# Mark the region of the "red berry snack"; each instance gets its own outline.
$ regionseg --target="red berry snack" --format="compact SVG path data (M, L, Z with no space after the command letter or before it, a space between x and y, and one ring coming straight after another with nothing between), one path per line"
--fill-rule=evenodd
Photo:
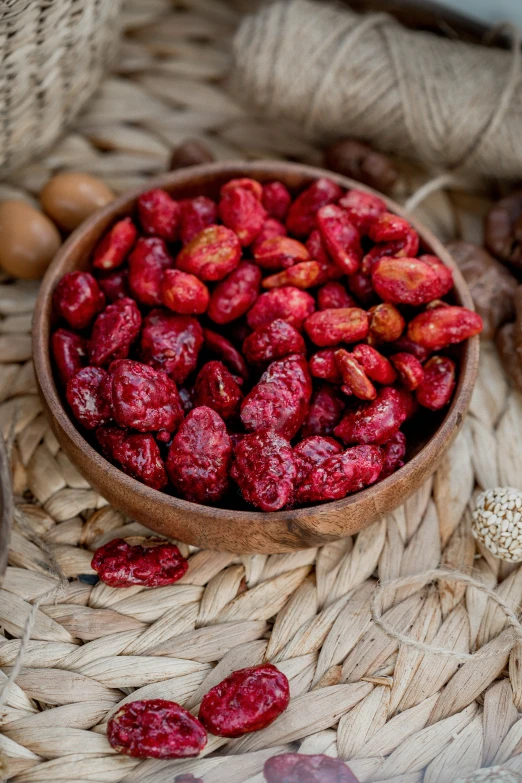
M118 218L97 244L88 269L66 273L55 288L53 302L56 324L50 343L57 379L70 413L90 443L121 471L152 488L194 503L269 512L337 500L387 478L404 465L418 446L418 431L434 431L451 402L459 375L459 353L455 346L482 331L480 315L454 303L452 270L428 251L407 219L389 212L383 199L356 189L346 191L329 178L319 178L297 193L278 181L242 177L225 182L213 199L204 193L179 200L158 187L140 195L134 215ZM140 574L156 556L150 548L138 556ZM224 731L247 731L251 728L230 728L226 718ZM244 726L254 725L258 717L245 718Z
M286 676L270 663L236 671L209 691L202 700L199 712L199 720L208 731L218 736L229 737L238 737L251 732L261 730L269 725L287 709L290 698L289 685Z
M139 544L131 545L123 539L114 539L97 549L93 557L91 565L103 582L113 587L129 587L135 585L143 585L149 587L160 587L175 583L185 574L188 568L188 562L181 554L177 546L169 543L162 539L147 539L146 546Z

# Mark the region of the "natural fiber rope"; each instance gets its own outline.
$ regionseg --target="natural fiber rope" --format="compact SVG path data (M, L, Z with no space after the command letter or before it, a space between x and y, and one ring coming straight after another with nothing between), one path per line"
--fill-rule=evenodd
M251 103L268 116L289 118L321 139L350 135L368 140L382 149L420 161L434 171L461 171L515 178L522 176L522 149L519 142L522 107L520 33L512 27L512 52L443 39L427 33L406 30L385 13L362 17L348 10L310 0L287 0L269 5L243 22L235 40L236 66L231 86L239 98Z
M481 582L465 574L440 568L436 568L419 574L392 580L378 585L373 595L371 603L371 613L373 621L388 636L401 643L422 652L453 657L463 661L496 657L502 652L509 652L517 642L522 640L522 627L516 614L502 598L494 591L489 589ZM389 591L393 591L405 587L422 587L437 580L454 581L475 588L492 600L501 608L513 630L513 636L510 642L501 650L497 649L490 653L484 653L480 650L471 654L434 646L415 640L395 630L382 616L382 598Z

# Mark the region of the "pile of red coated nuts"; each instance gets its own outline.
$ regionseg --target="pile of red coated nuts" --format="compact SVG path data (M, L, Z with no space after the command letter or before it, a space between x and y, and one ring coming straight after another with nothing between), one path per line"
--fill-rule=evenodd
M403 218L391 213L380 197L357 189L346 191L328 178L319 178L294 198L283 183L241 178L224 183L217 202L205 196L177 201L160 188L140 195L135 216L116 221L95 249L90 270L66 273L54 291L54 308L60 320L50 339L56 374L75 422L109 461L144 484L196 503L224 507L248 506L268 512L343 498L389 476L405 463L408 446L404 425L414 417L443 409L451 401L459 368L451 347L482 331L480 315L444 300L453 287L452 271L436 256L424 252L415 229Z

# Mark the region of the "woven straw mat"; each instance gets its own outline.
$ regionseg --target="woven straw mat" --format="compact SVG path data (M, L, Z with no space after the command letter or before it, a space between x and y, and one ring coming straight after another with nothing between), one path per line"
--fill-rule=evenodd
M146 529L111 507L79 475L54 439L37 398L31 361L30 319L37 289L36 284L0 280L0 424L6 437L13 434L12 465L17 508L7 571L0 594L0 686L14 665L31 605L40 600L22 669L0 712L0 761L4 775L15 783L172 783L176 774L192 771L207 783L261 783L264 760L287 749L338 756L348 761L361 782L447 783L478 768L500 764L522 774L522 649L506 650L505 615L477 589L446 581L435 587L402 589L388 598L385 617L411 638L461 652L485 651L464 663L451 656L428 654L398 644L372 625L369 604L377 579L389 580L446 565L474 575L515 609L522 603L522 566L503 564L476 548L468 527L475 492L502 484L522 488L522 397L508 386L493 345L483 344L480 373L469 417L433 479L403 506L359 535L323 547L282 555L236 555L179 547L191 558L188 574L175 585L156 589L114 589L98 582L90 566L93 549L116 536L150 535ZM125 37L118 65L67 137L41 162L28 166L0 184L0 198L33 199L54 170L80 169L101 177L118 192L166 169L171 149L188 136L203 138L218 159L293 158L317 165L322 155L298 132L249 116L223 88L238 11L219 0L134 0L124 8ZM204 693L232 670L271 660L290 678L291 706L271 727L238 740L211 737L200 759L185 761L138 760L114 753L106 738L106 722L119 704L134 699L164 697L196 709ZM479 242L486 196L431 196L418 215L444 240L460 237ZM403 164L396 197L403 200L427 175Z

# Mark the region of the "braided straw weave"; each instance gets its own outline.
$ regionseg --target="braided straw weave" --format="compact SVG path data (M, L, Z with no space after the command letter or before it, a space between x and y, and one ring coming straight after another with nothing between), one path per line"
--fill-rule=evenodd
M361 782L450 783L492 763L506 768L506 783L522 778L522 645L512 635L522 597L522 565L501 563L477 547L470 533L470 508L477 490L502 485L522 488L522 397L509 387L492 344L483 345L479 377L469 417L433 479L402 507L356 537L313 549L282 555L239 555L196 550L181 544L191 568L177 585L155 589L114 589L97 582L90 565L93 550L111 537L149 535L147 530L107 505L86 483L63 454L40 410L31 364L30 321L37 286L0 279L0 426L7 437L14 426L12 461L16 511L7 572L0 590L0 689L12 673L30 615L33 623L22 666L0 709L0 769L12 783L171 783L178 773L191 771L208 783L261 783L264 760L286 749L329 754L346 759ZM18 171L0 185L0 196L33 199L54 169L82 169L100 176L117 191L144 182L149 175L165 170L171 148L189 135L203 139L218 158L286 157L320 163L320 153L299 130L270 124L246 113L221 85L228 72L231 40L239 18L230 4L216 0L185 0L180 6L167 0L132 0L124 9L126 36L117 68L77 122L76 128L43 160ZM178 762L134 759L113 753L105 737L106 721L120 702L141 698L166 697L194 710L205 692L232 670L265 660L273 661L289 676L293 697L288 711L264 731L231 741L212 737L201 759ZM444 240L457 237L479 242L485 197L432 196L417 213ZM428 581L403 579L441 568L456 569L473 579ZM426 175L403 166L396 197L404 199ZM415 641L459 654L434 654L398 641L382 630L383 624ZM371 606L377 581L402 580L379 594L379 627L371 619ZM493 592L501 605L490 601L477 582Z
M49 149L63 130L75 117L98 86L107 66L114 60L119 34L120 0L1 0L0 5L0 168L4 172L24 164L33 157Z

